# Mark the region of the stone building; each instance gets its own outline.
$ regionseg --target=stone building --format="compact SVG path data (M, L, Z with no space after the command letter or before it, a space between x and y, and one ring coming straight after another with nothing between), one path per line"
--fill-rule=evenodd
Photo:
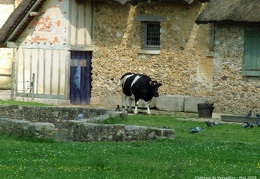
M215 112L221 113L246 114L251 108L255 114L260 112L260 12L259 14L260 5L259 0L229 0L225 1L219 0L215 0L210 2L200 15L195 21L199 24L211 24L211 38L213 39L212 48L214 68L213 73L213 99L215 108Z
M49 100L57 102L69 102L75 104L103 104L114 105L121 102L121 89L117 85L118 79L126 72L134 72L147 74L163 84L159 91L161 95L207 96L213 96L213 58L209 50L210 36L209 25L196 25L195 20L206 4L199 1L191 0L162 0L158 1L136 0L51 0L28 0L21 3L9 17L0 30L0 43L4 46L15 50L16 73L15 82L16 80L15 91L16 97L34 96L34 100Z
M105 1L97 1L95 4L94 17L95 21L94 34L94 46L92 66L92 77L93 81L92 86L92 100L96 103L100 103L107 101L106 103L113 103L113 101L120 101L121 88L117 86L118 78L126 72L144 73L163 84L159 91L161 95L212 96L212 72L213 66L212 61L212 57L208 56L209 31L207 26L199 26L195 24L195 20L203 7L203 4L197 1L152 1L151 3L143 1L131 6L129 2L121 4L114 1L109 2ZM145 28L147 24L152 25L154 24L159 26L160 39L159 44L151 46L145 45ZM116 13L113 12L116 8Z

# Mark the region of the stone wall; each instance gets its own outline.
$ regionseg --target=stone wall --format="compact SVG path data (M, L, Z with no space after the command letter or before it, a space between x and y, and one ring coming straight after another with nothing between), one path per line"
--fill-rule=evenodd
M67 122L70 120L75 120L78 114L83 112L84 109L86 112L84 117L87 118L105 114L108 110L99 108L93 109L89 108L67 107L35 107L29 106L7 105L1 105L0 108L0 117L2 118L6 118L22 120L24 119L28 121L35 122L47 122L52 123L58 128L62 128L66 126L67 126Z
M216 25L215 43L214 64L214 95L213 99L215 108L215 112L221 113L225 113L238 114L246 115L251 108L253 113L260 112L260 101L259 99L260 81L259 77L247 77L243 76L243 70L244 40L244 30L254 28L254 27L239 25Z
M41 107L19 106L0 106L0 133L11 135L15 135L29 137L46 138L58 141L76 141L81 142L104 141L124 141L147 140L152 140L162 138L167 138L174 139L174 130L172 129L127 125L117 124L113 125L109 124L100 124L100 121L106 120L110 117L120 117L122 114L102 109L86 109L86 114L83 119L75 120L75 115L76 117L80 110L82 112L82 108Z
M0 133L8 135L16 135L24 137L34 137L46 139L51 139L56 141L83 142L111 141L127 141L148 140L152 140L156 139L165 138L174 139L174 130L170 129L139 126L125 125L117 124L113 125L109 124L84 123L75 123L71 121L67 128L60 129L56 128L54 124L46 122L32 122L25 120L0 119Z
M107 1L103 2L96 2L94 5L94 19L95 23L94 32L94 43L95 45L93 53L92 70L92 92L91 103L101 103L105 101L112 104L114 100L120 99L121 88L117 86L118 79L126 72L131 72L144 73L164 84L159 90L159 93L163 95L170 95L207 96L212 96L212 78L212 73L213 67L212 58L207 57L209 40L209 27L206 25L196 25L194 21L203 7L202 3L196 2L189 6L181 4L161 2L151 3L139 3L135 6L131 6L127 2L124 6L112 1L110 2ZM165 17L167 20L161 23L161 50L159 55L153 55L141 54L137 52L142 45L143 33L141 30L141 22L135 21L135 16L152 15Z

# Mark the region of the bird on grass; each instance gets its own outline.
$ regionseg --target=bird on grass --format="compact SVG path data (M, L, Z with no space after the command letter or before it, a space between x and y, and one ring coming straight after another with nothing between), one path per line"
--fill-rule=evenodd
M249 122L245 122L242 126L243 128L247 128L248 127L253 128L255 126L253 124Z
M208 127L212 127L212 125L210 121L205 121L205 122Z
M223 125L223 124L216 121L212 123L216 126L219 125Z
M247 118L251 118L249 117L252 116L252 110L250 110L246 116Z
M83 112L77 115L77 116L75 120L77 120L81 119L85 116L86 110L83 110Z
M190 130L191 133L197 133L201 131L202 129L202 127L197 127L195 128Z
M116 112L120 112L121 110L120 106L118 104L115 110Z

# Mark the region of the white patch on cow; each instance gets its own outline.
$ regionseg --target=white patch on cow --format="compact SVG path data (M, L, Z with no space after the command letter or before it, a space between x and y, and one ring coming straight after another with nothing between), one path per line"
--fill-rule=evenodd
M146 104L147 110L147 114L151 114L150 109L150 104L151 100L147 102L145 100L144 103Z
M135 105L134 114L138 114L138 105L140 101L143 101L145 105L146 103L147 110L147 114L150 115L151 113L150 108L150 104L151 100L146 102L146 101L140 99Z
M126 113L129 105L130 111L132 110L132 100L134 100L134 95L130 96L131 97L124 95L126 94L122 93L122 103L123 103L125 107L125 109ZM118 84L119 87L121 84L123 88L124 85L126 80L130 77L134 75L135 74L130 74L125 76L121 79L119 79Z
M123 87L125 84L126 79L134 75L135 74L130 74L132 75L127 75L121 80L122 82L121 83Z
M126 75L124 78L120 79L119 78L118 85L118 86L123 85L124 85L125 82L127 78L128 78L134 75L135 74L129 74L131 75Z
M140 74L139 76L138 74L134 79L132 83L131 84L131 89L132 87L137 81L137 80L141 78Z

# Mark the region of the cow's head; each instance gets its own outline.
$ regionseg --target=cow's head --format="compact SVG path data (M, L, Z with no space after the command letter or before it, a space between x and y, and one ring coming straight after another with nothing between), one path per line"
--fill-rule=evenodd
M162 87L162 84L157 82L158 81L150 81L150 84L152 88L152 93L154 97L159 97L158 89L161 85Z

